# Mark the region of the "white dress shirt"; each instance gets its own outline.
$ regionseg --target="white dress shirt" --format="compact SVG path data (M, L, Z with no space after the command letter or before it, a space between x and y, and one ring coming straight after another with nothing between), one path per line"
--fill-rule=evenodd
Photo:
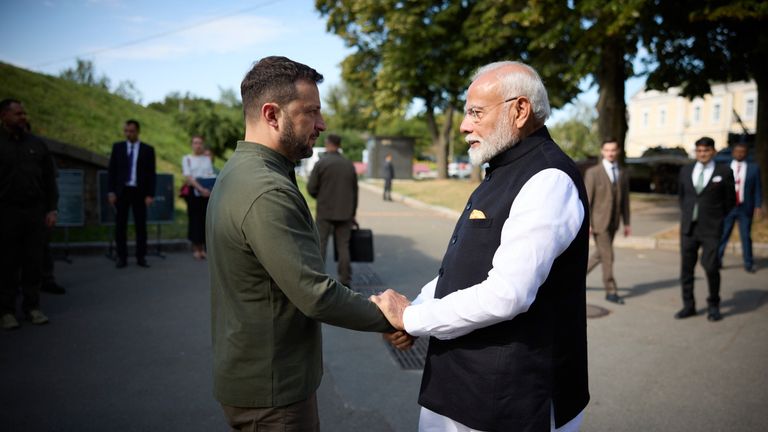
M740 162L734 159L731 163L731 168L734 176L734 180L737 192L741 202L737 203L740 204L744 201L745 183L748 165L746 161Z
M434 299L437 277L426 284L419 295L410 306L405 309L403 319L406 331L413 336L433 336L442 340L457 338L478 329L509 320L522 313L526 312L535 299L539 288L548 276L554 260L566 250L576 237L584 219L584 209L578 195L578 189L568 175L558 169L546 169L533 176L522 188L511 206L509 215L502 228L500 244L494 255L491 269L483 282L452 293L441 299ZM471 431L467 427L451 419L422 408L419 431ZM578 430L583 412L557 431Z
M616 178L614 178L614 171L613 171L615 168L615 173L618 178L619 174L619 168L617 163L612 163L604 159L602 159L602 165L604 168L612 184L616 182Z
M692 172L692 179L694 187L696 186L700 172L704 170L703 186L706 187L710 180L712 176L715 166L714 160L711 160L705 165L697 161Z
M137 166L138 154L140 146L140 141L133 143L126 141L126 154L132 158L131 165L131 170L128 181L125 185L134 187L137 186L136 172Z

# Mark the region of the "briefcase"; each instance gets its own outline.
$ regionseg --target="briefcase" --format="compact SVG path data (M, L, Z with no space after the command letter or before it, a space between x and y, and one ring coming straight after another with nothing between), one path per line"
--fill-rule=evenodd
M372 230L368 229L359 229L351 229L350 246L350 253L351 261L356 262L374 262L373 243L373 237ZM338 262L338 252L334 240L334 260Z

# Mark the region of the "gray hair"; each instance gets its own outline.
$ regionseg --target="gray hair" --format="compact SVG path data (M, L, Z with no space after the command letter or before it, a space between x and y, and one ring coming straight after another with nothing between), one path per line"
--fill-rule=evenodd
M550 106L546 89L538 73L530 66L521 62L513 61L500 61L485 65L478 69L471 78L474 82L479 76L507 66L519 66L527 72L517 72L499 73L495 75L499 79L501 91L505 98L524 96L529 99L533 108L533 116L535 120L543 124L550 115Z

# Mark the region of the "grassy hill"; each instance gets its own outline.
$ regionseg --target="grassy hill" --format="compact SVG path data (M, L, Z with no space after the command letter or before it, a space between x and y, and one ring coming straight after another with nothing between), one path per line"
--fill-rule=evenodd
M82 85L55 77L29 71L0 62L0 99L14 98L22 101L29 115L34 133L78 146L108 156L113 142L123 139L122 130L125 119L134 118L141 123L141 139L153 145L156 151L158 172L174 173L177 183L180 179L180 158L189 151L189 138L186 132L176 124L172 115L147 108L112 94L102 89Z

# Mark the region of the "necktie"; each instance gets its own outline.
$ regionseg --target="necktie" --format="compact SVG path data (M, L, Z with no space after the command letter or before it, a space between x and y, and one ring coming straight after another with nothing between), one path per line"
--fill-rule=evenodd
M695 189L699 195L704 188L704 168L703 165L696 180ZM698 215L698 203L696 203L693 210L692 221L697 221Z
M128 163L129 161L126 183L129 183L131 180L133 171L134 163L134 144L130 142L128 144Z
M741 176L740 172L742 163L740 162L736 162L735 181L736 202L737 206L741 204L741 197L740 190Z
M618 179L618 174L617 169L615 164L613 164L612 167L612 172L613 176L612 181L614 183L616 183Z

